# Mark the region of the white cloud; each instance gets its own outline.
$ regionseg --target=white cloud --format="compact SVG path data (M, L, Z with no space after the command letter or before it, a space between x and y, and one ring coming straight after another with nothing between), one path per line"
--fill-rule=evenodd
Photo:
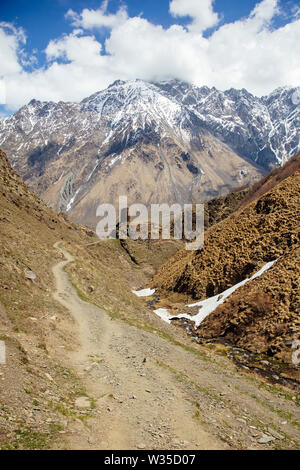
M99 9L95 10L92 9L90 10L86 8L79 14L70 9L65 16L71 19L74 26L81 27L85 29L90 29L106 27L107 28L113 28L125 22L128 18L126 6L121 6L116 14L107 14L108 0L105 0L102 4Z
M0 104L6 104L6 89L4 79L0 79Z
M62 38L50 41L45 51L48 60L54 60L59 58L64 59L72 63L82 65L91 66L99 61L102 48L102 45L92 36L80 36L81 30L76 30L72 34L64 36Z
M174 25L167 30L165 30L160 26L153 25L144 19L135 17L129 20L125 23L112 31L110 36L106 43L106 50L113 59L111 64L116 75L128 78L139 78L153 80L166 79L176 77L183 80L194 81L197 75L197 70L202 67L206 69L206 73L209 74L209 64L206 56L204 52L207 41L199 35L192 35L186 31L180 25Z
M0 65L1 63L0 75L5 76L17 73L21 71L21 66L18 57L21 51L21 47L25 44L26 40L25 34L22 28L16 29L12 24L5 22L0 22Z
M18 30L9 25L0 24L0 75L5 77L8 103L12 108L16 108L34 98L44 100L68 100L77 101L107 86L114 80L140 78L147 80L155 80L177 78L199 85L215 86L220 89L235 88L246 88L251 92L258 95L269 93L278 86L288 85L295 86L300 84L300 61L298 47L300 40L300 19L294 15L285 26L275 29L272 24L274 17L280 13L280 2L276 0L264 0L259 2L246 18L218 26L209 37L204 37L202 33L207 28L217 24L218 16L213 10L213 2L206 0L171 0L170 9L173 16L190 15L191 21L187 28L174 23L168 30L141 17L128 17L125 7L121 8L114 14L107 14L107 2L103 3L99 10L84 10L79 14L68 11L68 18L72 19L75 28L72 33L50 41L45 51L48 62L47 66L35 69L31 72L25 71L20 60L24 60L22 51L25 39L23 30ZM109 34L105 42L105 47L88 31L104 27L109 28Z
M219 21L219 17L217 13L213 9L213 0L171 0L170 5L170 13L175 17L181 17L188 16L192 18L192 23L188 25L189 31L201 32L207 29L217 25Z
M257 27L262 27L267 24L273 19L275 15L279 13L280 10L278 5L279 1L280 0L265 0L260 3L258 3L251 13L250 16L250 20L254 22L255 23Z

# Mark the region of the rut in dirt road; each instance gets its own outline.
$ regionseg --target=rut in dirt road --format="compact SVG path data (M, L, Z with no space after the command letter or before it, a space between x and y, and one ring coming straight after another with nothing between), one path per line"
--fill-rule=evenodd
M285 401L262 388L258 390L256 385L230 368L216 362L204 360L189 350L176 345L157 335L129 325L123 321L112 319L104 310L80 299L64 269L67 264L75 260L58 242L54 245L67 258L52 267L57 289L53 297L69 310L76 322L79 346L69 357L70 366L81 379L89 395L94 401L98 414L89 420L87 427L70 423L66 436L68 449L196 449L263 448L267 445L257 442L269 425L280 429L280 416L268 408L267 404L271 400L273 408L284 406L292 417L295 412L295 403ZM294 428L287 423L282 436L292 444L295 437ZM285 437L287 432L291 432L291 437ZM277 439L272 438L269 445Z

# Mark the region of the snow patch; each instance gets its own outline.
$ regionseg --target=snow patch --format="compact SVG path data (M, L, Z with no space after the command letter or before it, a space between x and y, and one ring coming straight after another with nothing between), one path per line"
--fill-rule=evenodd
M114 157L108 165L111 167L118 161L123 157L121 155L117 155L119 156Z
M70 200L67 206L66 211L67 212L69 212L71 209L76 197L79 192L80 192L81 188L78 188L74 195Z
M171 324L171 319L174 318L174 315L172 315L169 313L167 309L163 308L159 308L159 309L154 310L154 314L155 312L161 319L170 324Z
M91 178L92 176L99 164L100 163L98 159L97 162L93 169L89 175L87 181L88 182Z
M188 307L192 307L199 306L200 308L198 314L193 316L186 314L181 314L176 317L179 318L184 318L193 321L195 324L195 329L199 326L201 322L221 304L223 303L225 299L231 295L235 290L244 285L248 282L260 276L267 270L272 267L276 260L269 262L265 265L256 273L250 278L248 278L231 287L220 294L216 295L205 300L188 305Z
M139 297L145 297L153 295L155 293L155 289L145 288L147 289L137 290L139 291L133 290L132 289L132 293Z
M232 293L240 287L244 285L248 282L260 276L267 270L271 268L276 261L276 259L267 263L257 272L251 277L244 280L229 288L223 292L207 299L202 301L186 305L189 307L200 307L197 315L180 314L175 316L170 314L167 309L158 309L153 311L169 324L172 319L178 318L182 318L187 319L195 323L195 330L207 316L214 311L215 311L218 306L223 303L225 299L229 297Z

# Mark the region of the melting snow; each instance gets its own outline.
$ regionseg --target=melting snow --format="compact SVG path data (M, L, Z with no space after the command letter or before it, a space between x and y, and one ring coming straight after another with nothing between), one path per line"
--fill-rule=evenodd
M170 314L167 309L163 309L153 310L158 315L165 321L169 324L171 319L178 318L182 318L187 319L195 323L195 329L199 326L201 322L221 304L223 303L225 299L231 295L234 291L248 282L262 275L266 270L270 269L276 260L267 263L257 272L250 278L248 278L233 286L226 290L222 293L202 301L186 305L189 307L194 307L199 306L200 308L197 315L180 314L175 316Z
M110 167L114 165L117 161L119 161L122 157L123 156L119 155L115 157L114 157L109 164Z
M70 200L67 206L66 211L67 212L69 212L71 209L76 197L79 192L80 192L81 188L78 188L74 195Z
M132 291L136 296L141 297L145 297L153 295L155 291L155 289L154 289L146 288L148 289L138 290L140 291L132 290Z
M174 318L174 315L171 315L168 311L168 310L164 308L160 308L155 310L154 309L154 314L155 313L159 316L166 322L170 324L171 323L171 319Z
M92 176L99 164L99 160L97 160L97 162L93 169L89 175L87 181L88 182L91 178Z

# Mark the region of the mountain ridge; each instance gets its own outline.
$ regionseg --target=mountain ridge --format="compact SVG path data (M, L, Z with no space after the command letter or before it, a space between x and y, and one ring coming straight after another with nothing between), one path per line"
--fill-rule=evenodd
M278 153L284 145L287 153L292 154L299 144L299 107L291 102L293 95L299 89L285 89L275 92L268 97L276 125L272 123L265 104L245 90L222 92L206 87L198 88L179 81L152 83L136 80L114 82L105 90L96 93L78 103L56 103L33 100L13 115L0 121L0 145L6 150L13 165L30 187L56 210L69 213L73 219L95 228L95 213L99 202L115 203L119 195L128 194L131 202L155 203L160 202L202 202L226 193L234 188L250 184L257 180L273 166L279 166ZM277 110L278 100L284 104L284 121L279 119Z

